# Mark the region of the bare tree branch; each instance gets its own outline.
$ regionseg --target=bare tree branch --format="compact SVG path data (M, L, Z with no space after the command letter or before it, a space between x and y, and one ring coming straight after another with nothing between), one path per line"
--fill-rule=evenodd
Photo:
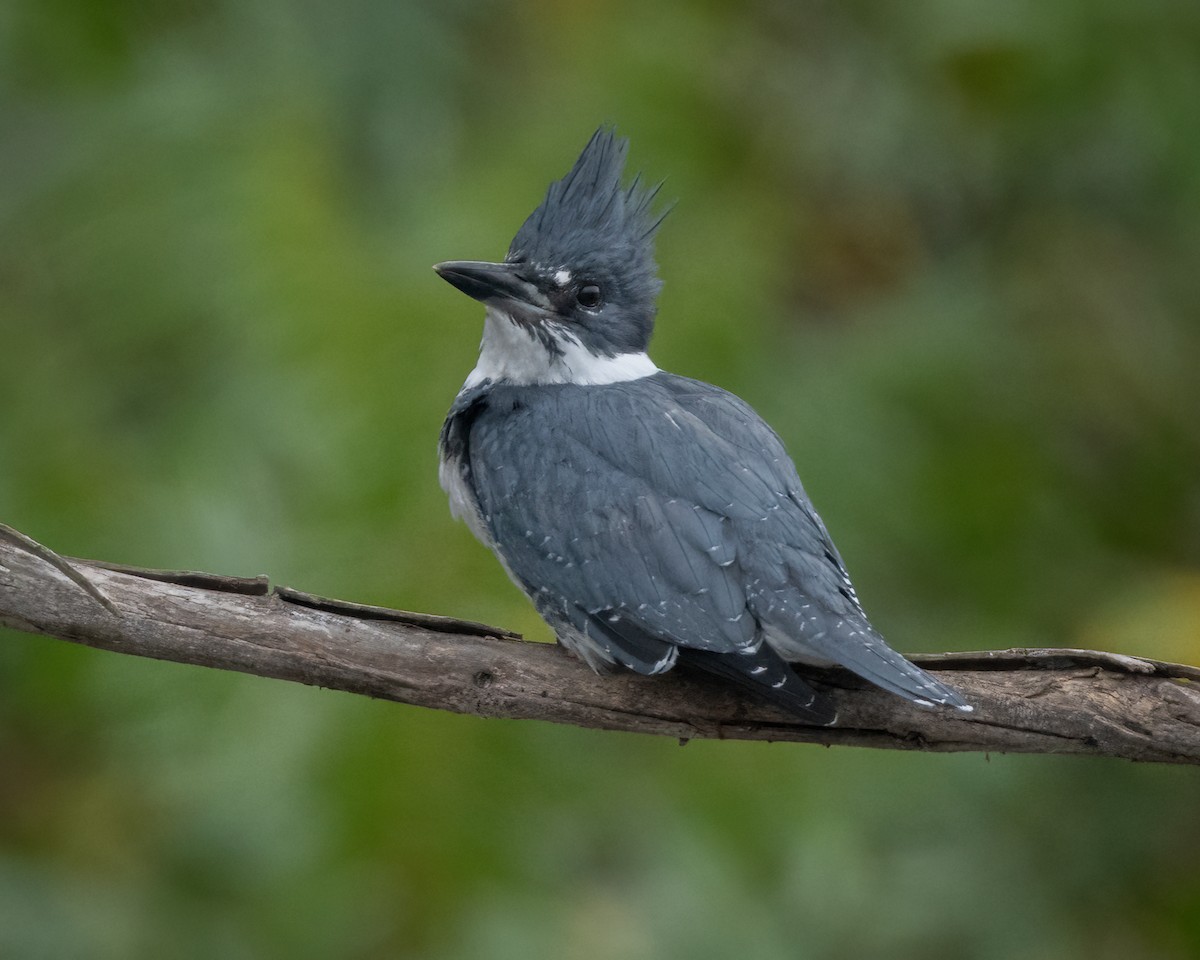
M555 645L528 642L502 630L475 623L328 600L269 585L266 578L242 579L194 573L140 570L62 557L0 524L0 625L116 652L232 670L485 717L524 718L677 737L794 741L901 749L1078 754L1175 763L1200 763L1200 668L1085 650L1020 650L913 657L959 689L977 707L973 714L921 709L836 669L807 674L838 701L839 722L830 728L809 727L774 708L707 679L677 672L649 679L626 673L599 677Z

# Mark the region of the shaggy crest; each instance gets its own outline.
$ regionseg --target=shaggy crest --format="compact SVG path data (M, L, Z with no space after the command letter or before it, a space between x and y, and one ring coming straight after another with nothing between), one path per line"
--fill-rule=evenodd
M508 262L528 262L547 267L563 266L575 271L586 271L602 265L621 279L627 297L632 301L653 301L660 287L654 259L654 235L665 214L655 215L650 208L661 184L644 188L638 175L627 189L621 185L629 141L616 135L612 128L602 127L595 132L568 174L550 185L545 200L527 219L513 239L507 258Z

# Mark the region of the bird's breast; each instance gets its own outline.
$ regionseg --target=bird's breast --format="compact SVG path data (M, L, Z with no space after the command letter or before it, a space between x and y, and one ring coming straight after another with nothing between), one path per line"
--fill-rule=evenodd
M472 480L470 453L471 429L478 416L486 408L490 385L485 383L466 388L457 397L443 425L439 442L439 483L448 496L452 516L463 521L477 538L487 546L494 547L487 524L482 514Z

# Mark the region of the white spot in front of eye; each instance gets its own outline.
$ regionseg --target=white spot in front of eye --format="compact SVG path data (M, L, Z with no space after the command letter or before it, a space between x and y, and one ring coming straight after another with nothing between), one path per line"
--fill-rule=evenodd
M571 282L572 276L568 270L564 269L559 269L554 275L554 280L559 287L565 287Z

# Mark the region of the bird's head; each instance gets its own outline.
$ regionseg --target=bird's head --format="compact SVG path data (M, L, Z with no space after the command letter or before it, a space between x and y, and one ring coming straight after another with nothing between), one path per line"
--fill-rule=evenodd
M528 380L571 381L571 371L540 377L531 372L543 359L535 351L541 351L547 364L585 365L591 357L600 361L631 355L645 355L653 328L656 298L660 288L653 251L654 235L662 218L650 210L658 187L644 188L638 177L626 188L621 183L628 143L603 126L594 134L568 174L551 185L544 200L518 231L503 262L448 261L434 267L444 279L488 307L488 325L507 325L515 330L495 330L494 349L531 353L516 360ZM486 329L481 363L488 358L489 341Z

